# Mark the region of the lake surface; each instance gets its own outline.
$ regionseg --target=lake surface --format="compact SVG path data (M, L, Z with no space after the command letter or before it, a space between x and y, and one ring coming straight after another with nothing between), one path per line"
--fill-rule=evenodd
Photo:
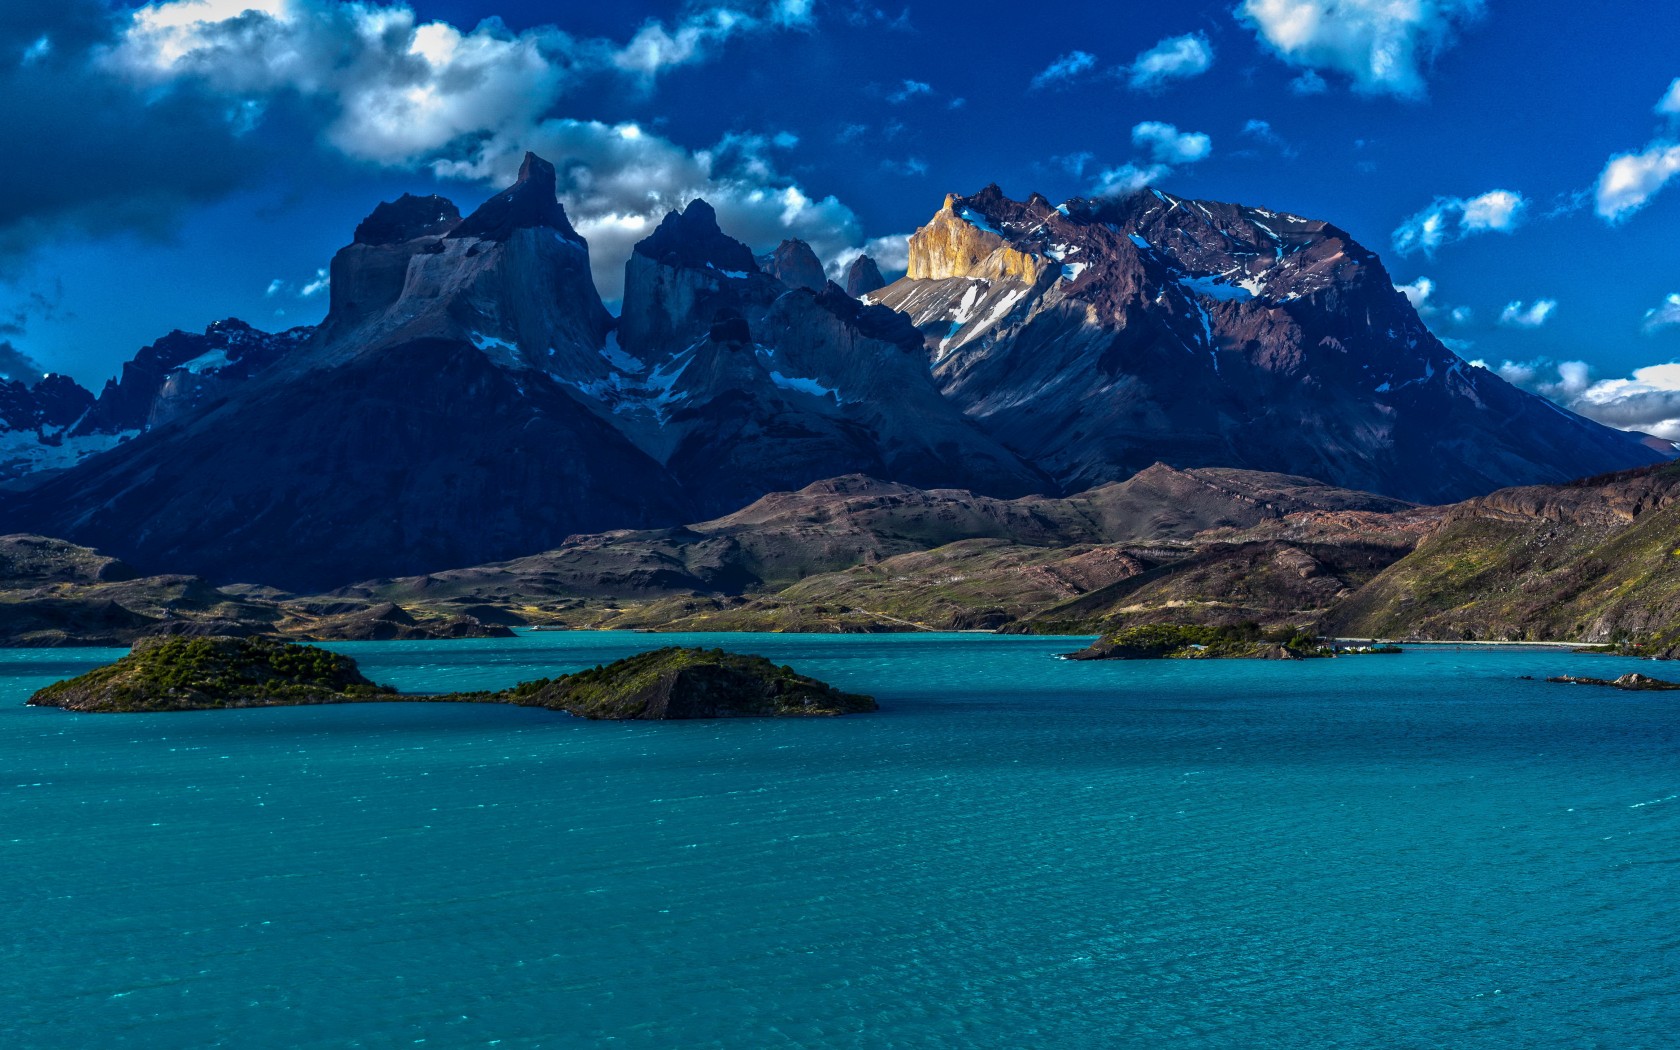
M882 701L881 713L835 720L595 724L540 710L413 704L121 716L80 715L21 707L34 688L119 656L119 650L0 651L0 1046L28 1047L1536 1047L1673 1048L1680 1022L1680 696L1550 685L1518 676L1664 671L1649 662L1557 652L1435 650L1318 662L1061 662L1077 641L983 636L695 636L541 632L512 640L340 644L374 679L414 691L503 686L678 641L756 652Z

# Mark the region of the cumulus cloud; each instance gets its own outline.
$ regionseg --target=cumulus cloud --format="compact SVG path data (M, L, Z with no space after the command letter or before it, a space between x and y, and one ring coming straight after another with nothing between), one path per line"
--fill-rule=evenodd
M1506 327L1527 328L1538 328L1546 324L1557 309L1557 301L1550 299L1537 299L1530 303L1518 300L1509 302L1502 311L1499 317L1499 324Z
M1132 131L1133 144L1146 151L1155 162L1168 165L1191 163L1205 159L1211 152L1211 139L1207 134L1198 132L1182 132L1173 124L1156 121L1144 121L1135 125Z
M439 177L498 187L512 181L526 149L556 164L561 198L578 230L590 241L596 281L609 301L621 294L623 261L666 213L702 196L715 206L724 229L757 249L799 236L828 259L863 242L855 213L833 197L815 198L782 170L776 154L797 144L795 136L731 134L704 148L688 148L632 122L609 123L559 116L575 87L588 78L617 77L639 85L676 66L704 61L735 36L800 29L812 20L811 0L694 4L675 22L649 20L625 43L575 37L549 25L515 33L494 19L465 32L445 22L422 22L407 4L326 0L167 0L135 8L121 39L105 51L104 66L163 96L190 86L260 106L294 98L323 113L325 143L350 158L396 168L426 168ZM934 93L926 83L906 80L892 98L901 100Z
M1404 256L1419 251L1431 256L1439 247L1476 234L1488 232L1512 232L1526 219L1529 203L1523 195L1515 191L1496 189L1472 198L1438 197L1428 206L1406 219L1393 233L1392 240L1395 250Z
M1143 155L1118 166L1101 170L1093 184L1091 192L1097 196L1114 196L1130 193L1162 180L1173 173L1176 166L1198 162L1211 155L1211 138L1203 132L1180 132L1174 124L1156 121L1143 121L1132 128L1132 143Z
M1058 58L1032 78L1030 85L1031 89L1040 89L1075 79L1095 68L1096 58L1093 54L1080 50L1076 50Z
M1214 52L1207 38L1198 32L1161 40L1153 47L1139 54L1126 70L1129 86L1135 90L1152 91L1161 89L1172 81L1192 78L1206 72L1213 64Z
M1285 62L1315 72L1335 72L1348 77L1356 91L1415 99L1425 94L1424 72L1435 57L1453 44L1460 28L1483 13L1483 0L1241 0L1236 16L1254 30L1260 40Z
M1642 208L1672 179L1680 172L1680 142L1658 139L1650 143L1643 151L1615 155L1608 162L1598 178L1595 189L1595 204L1598 215L1610 223L1622 222Z
M499 186L514 179L526 148L552 160L558 169L560 195L578 231L588 239L596 281L604 298L617 299L622 289L623 265L635 243L647 236L668 211L680 209L693 199L702 196L716 208L722 229L758 250L792 236L806 241L826 260L862 242L861 226L852 210L832 196L816 199L776 169L773 138L733 135L710 148L690 151L633 123L614 124L557 118L484 141L468 158L434 164L440 175Z
M1544 359L1526 362L1505 361L1493 370L1514 384L1547 397L1579 414L1619 429L1649 433L1668 440L1680 440L1680 363L1662 363L1634 369L1628 378L1594 379L1589 365L1582 361L1555 362Z
M1659 306L1646 312L1643 324L1643 328L1646 333L1653 333L1663 328L1680 325L1680 293L1670 293Z
M1407 298L1418 313L1426 316L1435 309L1429 302L1436 289L1435 282L1425 276L1421 276L1410 284L1394 286L1400 292Z

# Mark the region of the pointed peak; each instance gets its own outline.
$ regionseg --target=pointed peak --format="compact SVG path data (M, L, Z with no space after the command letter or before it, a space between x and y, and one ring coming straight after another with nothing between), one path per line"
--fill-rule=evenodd
M828 283L822 263L810 245L800 239L788 239L782 241L772 252L759 260L761 268L779 279L790 288L804 288L819 292Z
M563 237L581 246L586 244L570 224L563 207L556 199L557 175L553 165L535 154L527 152L514 184L489 199L448 234L452 238L474 237L485 240L506 241L520 228L551 228Z
M697 198L682 210L668 212L654 232L635 246L635 253L674 267L710 268L731 273L758 273L760 268L747 246L723 233L718 225L715 209L703 199Z
M853 260L845 273L845 291L853 297L860 297L885 287L886 283L877 263L871 256L864 254Z
M517 178L517 184L532 182L545 182L550 186L557 186L557 174L553 164L535 154L528 151L523 160Z

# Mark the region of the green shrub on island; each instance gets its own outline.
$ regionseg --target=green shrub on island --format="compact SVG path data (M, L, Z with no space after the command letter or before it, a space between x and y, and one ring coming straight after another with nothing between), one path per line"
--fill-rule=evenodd
M170 637L143 639L117 662L41 689L29 700L30 705L105 712L189 710L209 708L339 703L390 698L396 691L363 677L352 659L320 648L266 638L194 638Z
M1085 650L1067 655L1074 659L1298 659L1335 656L1333 647L1320 641L1310 630L1303 628L1264 629L1257 623L1215 626L1192 624L1153 623L1126 628L1105 636Z

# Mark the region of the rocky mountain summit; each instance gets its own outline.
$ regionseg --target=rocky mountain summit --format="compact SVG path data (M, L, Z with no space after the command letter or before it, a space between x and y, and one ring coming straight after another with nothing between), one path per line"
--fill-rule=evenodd
M883 288L873 259L857 258L837 285L807 244L789 239L763 257L725 232L704 200L670 213L629 257L620 317L608 313L591 279L589 248L556 198L554 166L528 154L515 181L466 216L445 198L408 196L378 205L331 262L331 307L321 326L269 336L229 320L196 337L177 333L148 348L80 415L18 412L30 444L96 439L110 449L0 505L0 526L100 547L139 567L308 590L508 559L561 547L570 535L669 527L726 513L774 490L797 490L818 479L863 474L925 489L961 488L994 498L1075 492L1129 477L1153 463L1284 472L1426 503L1652 462L1660 455L1637 438L1578 418L1459 360L1430 333L1372 254L1326 222L1149 192L1106 201L1011 201L993 186L971 197L952 196L911 240L907 277Z
M97 398L69 377L53 374L30 386L18 381L0 381L0 483L17 487L36 483L152 428L192 414L226 395L304 343L314 330L305 326L277 333L263 332L233 317L210 325L202 334L176 330L143 349L123 366L121 377L108 381Z
M908 275L867 299L907 313L923 333L941 391L1007 446L1072 489L1128 474L1160 459L1181 466L1234 466L1290 472L1421 502L1448 502L1518 482L1556 481L1656 460L1638 438L1573 416L1461 360L1432 335L1375 255L1332 224L1250 207L1189 200L1148 189L1126 197L1052 205L1040 195L1014 202L993 185L970 197L949 196L933 219L910 238Z

